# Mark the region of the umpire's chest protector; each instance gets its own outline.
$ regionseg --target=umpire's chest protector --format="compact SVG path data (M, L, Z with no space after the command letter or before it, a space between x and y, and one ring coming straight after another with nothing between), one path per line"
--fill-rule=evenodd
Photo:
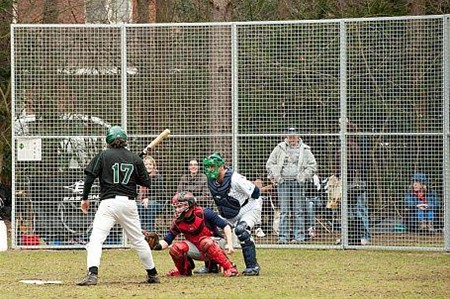
M226 219L230 219L234 217L239 213L241 206L239 200L229 196L229 194L231 187L231 181L234 171L229 167L227 172L226 172L222 183L218 184L216 180L208 180L208 186L217 207L220 215Z

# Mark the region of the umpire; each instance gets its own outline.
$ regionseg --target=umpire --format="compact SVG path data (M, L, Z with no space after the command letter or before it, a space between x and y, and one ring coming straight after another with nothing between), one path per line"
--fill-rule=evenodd
M126 149L127 134L120 126L113 126L108 129L106 140L108 148L94 157L85 170L85 178L83 194L80 208L86 215L89 207L89 194L94 181L98 176L100 183L100 204L94 218L92 231L87 247L87 258L88 274L77 284L83 286L96 285L98 278L98 269L100 265L103 244L113 226L117 223L121 225L127 237L131 242L132 247L136 249L137 253L147 272L147 283L160 283L152 256L151 250L142 233L135 199L137 195L136 190L137 185L150 187L151 183L149 176L142 160L139 156Z

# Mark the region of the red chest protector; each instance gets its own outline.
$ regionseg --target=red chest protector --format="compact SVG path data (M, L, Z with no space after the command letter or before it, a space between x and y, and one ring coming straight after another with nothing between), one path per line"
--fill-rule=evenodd
M194 207L194 210L192 214L193 217L190 219L186 219L176 220L174 224L180 232L184 234L185 238L189 241L193 243L197 243L202 237L209 237L213 235L213 233L207 226L205 222L203 209L200 207Z

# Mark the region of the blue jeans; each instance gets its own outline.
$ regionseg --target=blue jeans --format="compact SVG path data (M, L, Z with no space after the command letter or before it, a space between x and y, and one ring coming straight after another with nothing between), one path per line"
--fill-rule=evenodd
M315 223L316 213L315 213L317 202L319 201L319 197L318 196L316 197L307 197L306 202L307 200L306 207L306 224L307 228L314 227L315 227Z
M290 214L293 218L293 236L296 241L305 241L305 218L307 206L306 205L306 198L304 194L304 188L295 180L289 180L278 185L277 190L280 209L280 216L279 239L281 241L287 241L290 236Z
M417 217L418 221L422 221L426 220L429 221L433 221L435 217L434 216L434 211L430 210L422 210L418 209L417 212Z
M148 204L148 208L146 209L141 202L137 202L138 211L141 224L141 228L150 231L154 231L155 229L155 222L156 216L158 213L163 211L165 207L165 204L155 200L150 200Z
M371 240L371 236L369 222L368 199L367 194L365 191L360 193L356 196L356 205L354 204L350 204L349 207L349 217L358 217L361 221L363 226L362 228L361 239Z

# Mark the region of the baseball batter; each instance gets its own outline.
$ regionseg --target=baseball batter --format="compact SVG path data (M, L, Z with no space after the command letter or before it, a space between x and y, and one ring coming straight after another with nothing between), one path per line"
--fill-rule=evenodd
M257 262L255 244L251 232L252 228L261 221L262 202L259 188L249 181L243 176L234 171L231 167L226 167L224 159L216 152L204 159L205 173L208 179L208 186L219 212L221 216L228 220L234 227L234 232L240 241L246 269L242 272L244 276L258 276L261 268Z
M120 126L113 126L108 129L106 140L108 148L94 157L85 170L85 177L83 195L80 207L83 213L87 213L89 208L89 194L94 181L98 176L100 183L100 204L95 216L91 235L87 247L87 257L88 275L77 284L83 286L96 285L102 252L102 246L111 229L116 223L120 224L131 243L132 247L136 249L137 253L147 272L147 283L160 283L155 266L150 248L142 233L135 199L137 195L136 189L137 185L150 186L150 178L142 160L139 156L131 152L126 148L127 134Z

